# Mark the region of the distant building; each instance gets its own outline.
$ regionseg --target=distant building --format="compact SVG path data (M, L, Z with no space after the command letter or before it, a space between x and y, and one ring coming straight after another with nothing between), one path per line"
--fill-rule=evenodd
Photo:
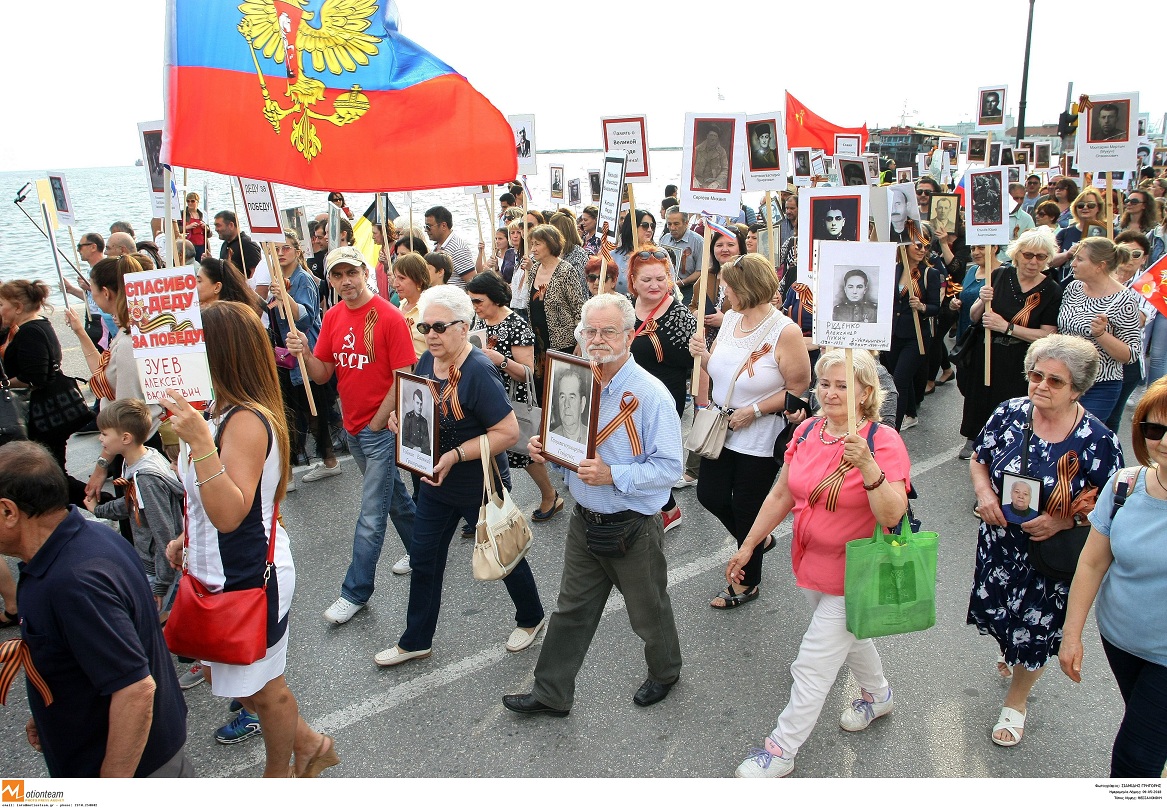
M916 155L921 152L927 152L938 139L960 137L957 132L944 129L904 126L870 130L870 148L879 153L882 158L894 159L898 168L914 166Z

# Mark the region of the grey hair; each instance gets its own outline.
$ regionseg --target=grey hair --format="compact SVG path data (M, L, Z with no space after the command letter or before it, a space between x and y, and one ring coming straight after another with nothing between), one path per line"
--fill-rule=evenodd
M871 392L862 403L856 398L857 409L860 415L872 422L879 422L879 413L886 394L880 386L877 364L873 355L867 351L852 351L857 386L870 388ZM815 365L815 378L820 378L828 371L839 365L847 365L846 351L842 349L832 349L822 354Z
M689 218L689 215L681 210L678 205L674 205L669 207L666 211L666 216L674 214L681 214L683 222L687 222Z
M445 307L450 310L455 319L460 319L465 323L468 329L474 317L474 310L467 293L458 287L447 285L438 285L425 290L421 294L418 301L419 316L424 319L429 306L436 305Z
M1072 388L1080 394L1084 393L1094 384L1098 375L1100 364L1099 352L1093 343L1082 337L1064 334L1051 334L1032 343L1026 353L1024 367L1026 372L1033 370L1038 363L1044 360L1052 360L1062 362L1070 372Z
M592 297L584 303L581 310L580 321L575 330L575 335L577 342L582 342L581 336L589 315L594 310L604 308L615 308L620 311L624 331L631 331L635 326L635 311L630 301L623 295L612 293L605 293Z
M1012 263L1020 251L1028 250L1033 251L1042 251L1051 257L1059 252L1053 232L1047 225L1028 230L1020 234L1017 239L1010 243L1006 249L1006 254Z

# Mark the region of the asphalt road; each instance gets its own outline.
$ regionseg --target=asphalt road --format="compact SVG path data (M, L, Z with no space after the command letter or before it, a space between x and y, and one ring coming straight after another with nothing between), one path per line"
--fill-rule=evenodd
M390 574L402 546L390 527L370 606L343 627L326 624L320 614L336 597L350 558L360 485L355 464L345 455L342 476L301 484L283 505L298 571L287 677L309 724L335 735L343 764L327 771L329 777L726 777L772 727L792 684L789 672L810 612L792 577L788 520L778 529L781 542L765 561L761 598L734 611L713 611L707 602L724 584L723 569L734 547L722 526L698 505L694 488L677 492L685 522L666 537L671 592L684 656L681 679L665 702L643 710L630 697L646 676L641 643L629 626L621 598L614 593L579 677L575 705L567 719L513 715L501 707L502 694L529 691L540 643L521 653L506 653L504 643L514 625L512 607L503 585L472 580L470 542L453 539L433 657L389 669L378 669L371 657L397 639L403 627L410 578ZM926 529L940 532L937 624L927 631L876 640L896 697L896 710L861 733L844 733L837 725L837 715L858 693L845 667L831 691L818 725L798 756L796 777L1106 777L1110 750L1123 708L1090 619L1082 684L1075 685L1052 663L1033 691L1024 741L1010 750L989 741L1005 690L995 670L995 643L965 623L977 535L967 463L958 459L961 396L952 383L926 399L920 425L904 434L921 497L914 506ZM264 748L259 738L230 747L214 743L212 731L230 717L226 702L201 685L185 693L189 709L188 752L202 776L258 776ZM44 762L23 740L28 705L20 682L0 716L6 776L44 777ZM536 540L529 556L545 607L550 613L558 596L566 513L535 527ZM97 449L95 437L80 437L71 444L70 465L84 479ZM527 512L538 506L538 491L525 473L517 472L514 494ZM69 351L67 367L81 358Z

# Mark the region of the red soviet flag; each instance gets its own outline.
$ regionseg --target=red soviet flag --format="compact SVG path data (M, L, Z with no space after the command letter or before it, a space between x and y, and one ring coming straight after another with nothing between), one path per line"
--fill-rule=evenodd
M1167 256L1161 258L1141 276L1133 282L1131 288L1150 302L1163 316L1167 316Z
M809 110L787 91L786 96L786 127L787 143L789 148L809 147L823 150L828 155L834 155L834 134L860 135L861 140L861 151L865 150L868 140L868 134L865 124L857 128L841 127L826 120Z

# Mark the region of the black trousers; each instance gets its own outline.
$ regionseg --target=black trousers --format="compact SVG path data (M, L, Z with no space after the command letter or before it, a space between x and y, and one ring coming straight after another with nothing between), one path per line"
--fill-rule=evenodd
M897 431L902 424L905 415L916 417L918 413L918 404L924 385L918 385L918 378L927 367L926 356L920 354L916 337L907 338L893 336L890 350L881 354L881 362L893 377L898 393L896 424ZM925 338L925 347L929 344Z
M1110 777L1160 778L1167 758L1167 728L1162 719L1167 706L1167 668L1136 656L1113 645L1103 635L1102 644L1126 707L1125 712L1113 745Z
M743 454L724 448L717 459L702 458L697 488L698 500L710 513L717 517L735 539L740 548L777 476L779 467L772 456L761 457ZM750 560L743 569L744 577L741 583L748 588L758 585L761 579L762 555L763 542L756 547Z

